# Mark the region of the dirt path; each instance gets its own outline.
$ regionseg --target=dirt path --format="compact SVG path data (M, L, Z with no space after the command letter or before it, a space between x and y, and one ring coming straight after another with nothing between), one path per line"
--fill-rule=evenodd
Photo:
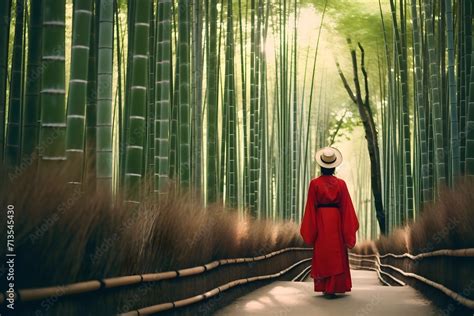
M312 278L305 282L275 282L254 291L238 299L230 305L217 312L217 316L230 315L277 315L281 316L292 315L302 316L307 315L327 316L352 315L385 315L407 316L438 315L437 309L434 307L415 290L409 286L397 287L383 286L378 280L375 272L358 270L351 270L353 285L352 292L338 295L338 297L330 300L313 291Z

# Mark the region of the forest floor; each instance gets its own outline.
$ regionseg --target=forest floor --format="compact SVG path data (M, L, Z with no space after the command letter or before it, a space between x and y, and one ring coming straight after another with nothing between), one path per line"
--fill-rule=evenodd
M281 316L292 315L316 315L320 316L329 315L382 315L386 316L393 315L413 316L430 315L439 315L440 313L430 302L422 297L416 290L409 286L394 287L383 286L379 281L375 272L359 270L351 270L353 287L351 292L344 294L339 294L335 299L327 299L319 292L314 292L312 279L308 278L305 282L274 282L239 298L228 306L218 311L216 315L220 316L227 315L277 315Z

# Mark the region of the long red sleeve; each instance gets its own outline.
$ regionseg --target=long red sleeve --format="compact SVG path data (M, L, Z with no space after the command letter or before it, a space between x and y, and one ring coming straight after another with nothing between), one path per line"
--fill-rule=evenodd
M355 247L356 241L356 233L359 227L359 223L356 215L350 195L346 183L341 179L341 197L340 204L342 214L343 230L343 234L344 240L346 247L351 248Z
M308 190L308 194L303 220L301 224L300 233L302 237L306 244L313 246L317 237L317 233L316 214L315 215L316 207L316 197L315 186L313 182L311 182Z

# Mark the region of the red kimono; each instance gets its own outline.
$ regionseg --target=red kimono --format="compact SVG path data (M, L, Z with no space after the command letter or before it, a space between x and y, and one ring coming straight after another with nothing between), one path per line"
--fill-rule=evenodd
M314 246L311 275L314 280L314 290L329 293L343 293L351 290L352 286L348 258L347 249L355 247L356 239L356 233L359 227L358 221L346 184L343 180L333 176L322 175L310 182L307 201L300 231L305 243Z

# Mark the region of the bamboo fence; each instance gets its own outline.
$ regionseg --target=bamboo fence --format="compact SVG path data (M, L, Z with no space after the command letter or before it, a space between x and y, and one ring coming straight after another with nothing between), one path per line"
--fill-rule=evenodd
M388 264L381 263L380 259L389 257L398 258L407 258L413 260L420 260L424 258L440 256L449 257L474 257L474 248L469 248L465 249L445 249L413 255L408 253L401 254L401 255L389 253L382 255L377 253L373 254L363 255L353 253L349 253L352 266L353 265L359 269L363 269L376 270L383 283L388 285L386 281L381 276L381 274L388 276L393 280L400 285L406 285L403 281L399 280L387 272L381 270L381 268L387 268L399 273L405 277L413 278L427 285L439 290L444 294L460 304L471 309L474 309L474 300L465 297L441 284L412 272L408 272ZM363 261L369 262L373 265L370 267L365 267L359 264L354 264L357 260L360 264ZM367 259L369 258L375 258L375 260Z

